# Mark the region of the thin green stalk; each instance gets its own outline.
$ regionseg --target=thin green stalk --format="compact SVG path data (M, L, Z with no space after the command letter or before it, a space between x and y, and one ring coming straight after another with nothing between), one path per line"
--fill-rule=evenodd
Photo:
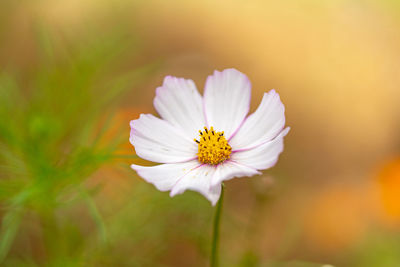
M218 267L219 263L218 261L219 257L218 251L219 243L219 237L220 219L222 211L222 207L224 194L224 185L222 185L220 198L217 204L217 205L214 217L213 229L212 246L211 250L210 267Z

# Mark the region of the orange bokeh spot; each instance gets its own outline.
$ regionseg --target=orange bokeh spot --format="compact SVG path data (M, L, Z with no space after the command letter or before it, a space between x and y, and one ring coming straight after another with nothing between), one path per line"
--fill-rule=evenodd
M378 180L380 188L380 194L384 210L388 220L392 223L400 223L400 158L397 158L386 163L382 168L378 175Z
M128 158L136 154L133 146L129 143L130 131L130 121L138 118L141 113L146 113L146 109L138 107L133 108L121 108L115 112L112 117L104 117L101 121L98 127L98 133L100 136L100 142L101 146L105 146L116 145L114 153L116 155L115 159L121 160L128 163L132 163L132 158Z

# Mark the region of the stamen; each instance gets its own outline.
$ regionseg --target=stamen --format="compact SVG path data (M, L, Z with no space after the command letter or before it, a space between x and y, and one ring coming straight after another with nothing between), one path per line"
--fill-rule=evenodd
M199 130L200 137L199 142L196 138L195 140L198 144L198 159L200 162L212 165L216 165L230 158L231 150L232 150L230 146L224 136L224 132L216 132L212 126L210 128L204 127L204 131Z

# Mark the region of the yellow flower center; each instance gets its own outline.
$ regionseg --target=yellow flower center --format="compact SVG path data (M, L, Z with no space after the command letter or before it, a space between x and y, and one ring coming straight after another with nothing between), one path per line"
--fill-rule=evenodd
M214 165L216 165L230 158L230 156L232 149L228 143L224 136L224 132L215 132L212 126L208 131L207 127L204 127L204 131L199 130L200 136L200 140L194 139L194 141L198 143L198 160L203 163Z

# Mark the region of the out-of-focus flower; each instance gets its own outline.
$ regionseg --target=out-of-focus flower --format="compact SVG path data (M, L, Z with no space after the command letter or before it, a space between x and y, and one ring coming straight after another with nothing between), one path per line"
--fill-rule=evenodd
M379 173L378 178L380 194L380 198L382 202L385 215L387 221L391 224L398 224L400 221L400 158L397 158L384 164Z
M251 83L245 75L234 69L227 69L221 72L217 71L207 79L203 98L199 93L193 81L169 76L165 78L162 86L157 88L154 103L155 108L162 118L162 120L150 114L142 114L139 119L131 121L131 128L130 141L135 147L137 155L147 160L164 164L148 167L134 165L130 166L142 177L148 182L153 184L161 191L170 191L170 197L182 193L187 189L196 191L202 194L215 206L220 196L222 182L237 177L250 176L260 174L259 170L264 170L273 166L277 162L279 154L283 151L283 137L288 133L289 128L284 129L285 121L284 106L275 90L265 93L260 105L254 113L246 118L249 111L251 92Z
M115 155L114 160L121 161L119 162L129 163L132 157L132 146L127 139L127 128L126 121L131 119L140 115L140 110L148 110L148 108L144 106L139 107L123 108L118 109L110 116L104 116L97 127L96 135L93 138L98 140L100 146L102 147L111 146L113 150L113 154Z

